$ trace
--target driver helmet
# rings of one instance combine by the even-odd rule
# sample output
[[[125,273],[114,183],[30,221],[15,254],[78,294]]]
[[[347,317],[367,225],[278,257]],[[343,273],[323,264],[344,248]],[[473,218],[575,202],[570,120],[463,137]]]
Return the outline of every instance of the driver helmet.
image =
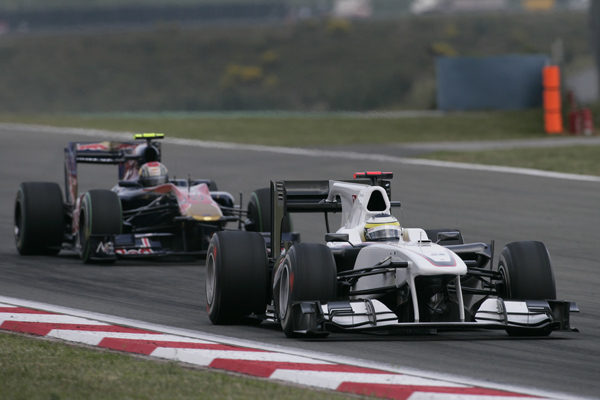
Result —
[[[401,228],[397,219],[393,216],[389,214],[378,214],[368,219],[365,224],[364,235],[366,241],[392,241],[399,240],[401,236]]]
[[[162,163],[158,162],[149,162],[142,165],[139,172],[139,180],[142,185],[146,187],[151,186],[156,186],[162,184],[168,183],[168,170]]]

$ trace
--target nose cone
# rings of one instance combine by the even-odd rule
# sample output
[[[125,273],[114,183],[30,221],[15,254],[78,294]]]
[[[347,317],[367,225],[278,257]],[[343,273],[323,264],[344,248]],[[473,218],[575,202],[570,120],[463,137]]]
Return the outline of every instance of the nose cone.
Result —
[[[219,206],[212,198],[206,184],[200,184],[192,187],[190,191],[189,202],[189,207],[185,210],[184,215],[188,216],[200,221],[215,221],[220,219],[223,215]]]

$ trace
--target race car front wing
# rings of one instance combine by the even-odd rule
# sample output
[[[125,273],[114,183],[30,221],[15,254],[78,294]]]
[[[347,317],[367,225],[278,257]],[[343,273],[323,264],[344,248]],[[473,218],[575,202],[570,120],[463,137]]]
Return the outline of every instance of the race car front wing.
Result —
[[[300,334],[317,336],[326,334],[331,330],[362,331],[431,330],[462,330],[519,328],[532,329],[550,328],[552,330],[577,331],[570,326],[569,318],[570,312],[579,312],[574,302],[550,300],[546,301],[523,301],[505,300],[495,297],[490,297],[481,304],[475,314],[474,321],[424,322],[402,322],[398,319],[397,315],[381,302],[375,299],[368,299],[352,301],[337,301],[324,304],[318,302],[295,302],[291,308],[294,330],[295,334]]]
[[[174,234],[164,233],[152,233],[148,234],[130,234],[108,235],[91,235],[89,238],[92,254],[90,259],[94,261],[113,261],[119,258],[132,258],[178,256],[206,256],[206,250],[191,251],[189,250],[176,250],[163,246],[162,239],[174,237]]]

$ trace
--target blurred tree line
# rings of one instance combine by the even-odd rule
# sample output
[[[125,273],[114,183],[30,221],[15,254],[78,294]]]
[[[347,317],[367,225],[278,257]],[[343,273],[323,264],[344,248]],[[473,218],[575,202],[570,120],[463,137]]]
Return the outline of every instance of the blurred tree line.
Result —
[[[207,25],[203,27],[181,27],[175,24],[157,24],[150,29],[134,31],[34,34],[30,35],[12,34],[0,35],[0,112],[56,112],[202,110],[255,109],[318,110],[435,109],[435,58],[439,56],[485,56],[512,53],[549,54],[551,43],[560,37],[564,43],[566,64],[573,62],[590,54],[588,15],[580,12],[565,13],[426,16],[388,20],[309,19],[283,24],[259,25]]]

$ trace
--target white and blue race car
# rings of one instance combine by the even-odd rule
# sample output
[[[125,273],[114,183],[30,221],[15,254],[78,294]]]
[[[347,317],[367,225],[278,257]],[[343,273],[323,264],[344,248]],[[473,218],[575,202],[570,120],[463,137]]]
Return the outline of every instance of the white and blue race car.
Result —
[[[209,318],[214,324],[234,323],[253,317],[279,323],[287,336],[308,335],[326,335],[333,330],[363,331],[382,330],[393,332],[401,330],[426,331],[472,329],[504,329],[511,335],[547,336],[554,330],[572,330],[568,316],[579,309],[573,302],[556,300],[556,289],[548,252],[543,243],[535,241],[512,242],[504,247],[496,264],[493,259],[493,243],[464,243],[460,231],[401,227],[390,208],[400,204],[389,200],[391,173],[366,172],[355,174],[353,181],[279,181],[271,183],[273,222],[268,246],[260,234],[249,232],[217,232],[212,237],[207,256],[206,296]],[[324,212],[329,233],[328,212],[341,212],[341,225],[336,231],[325,235],[325,243],[282,242],[281,221],[291,212]]]

